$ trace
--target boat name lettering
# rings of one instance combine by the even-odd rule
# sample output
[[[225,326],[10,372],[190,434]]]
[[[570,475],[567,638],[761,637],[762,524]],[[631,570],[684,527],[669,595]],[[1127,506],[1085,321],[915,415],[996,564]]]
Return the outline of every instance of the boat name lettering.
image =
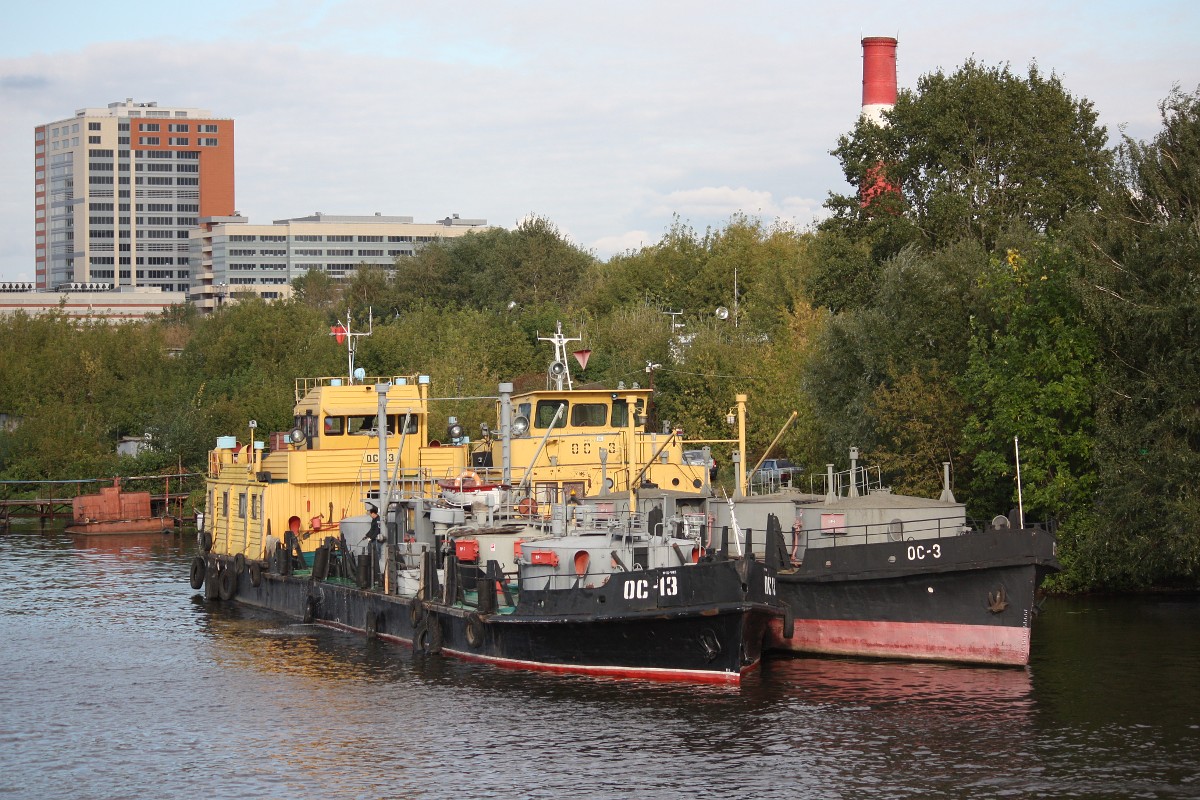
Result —
[[[379,456],[377,452],[373,453],[369,452],[364,454],[363,464],[377,464],[379,461]],[[387,455],[387,462],[390,464],[395,462],[395,453],[389,452]]]
[[[577,455],[581,452],[586,455],[590,455],[592,452],[592,446],[591,442],[584,441],[581,446],[579,442],[573,442],[571,445],[571,450],[572,454]]]
[[[623,586],[623,596],[625,600],[640,599],[648,599],[651,595],[651,583],[645,579],[632,579],[626,581]],[[676,596],[679,592],[677,575],[670,573],[660,576],[654,587],[660,596]]]
[[[924,545],[909,545],[907,549],[907,557],[909,561],[918,560],[924,560],[927,556],[936,559],[940,558],[941,554],[941,549],[940,544],[934,544],[928,547]]]
[[[623,588],[623,596],[625,600],[640,599],[645,599],[649,597],[649,582],[644,579],[626,581]]]

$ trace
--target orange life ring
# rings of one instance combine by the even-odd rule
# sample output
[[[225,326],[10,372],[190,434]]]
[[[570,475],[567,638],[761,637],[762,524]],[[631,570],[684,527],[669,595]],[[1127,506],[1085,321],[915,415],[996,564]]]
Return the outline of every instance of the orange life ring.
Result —
[[[537,511],[537,503],[531,498],[524,498],[518,505],[518,510],[521,515],[528,517],[534,517]]]
[[[473,488],[482,485],[482,481],[477,473],[472,470],[463,470],[455,480],[455,486],[456,490],[461,491],[465,488]],[[471,481],[469,485],[465,481]]]

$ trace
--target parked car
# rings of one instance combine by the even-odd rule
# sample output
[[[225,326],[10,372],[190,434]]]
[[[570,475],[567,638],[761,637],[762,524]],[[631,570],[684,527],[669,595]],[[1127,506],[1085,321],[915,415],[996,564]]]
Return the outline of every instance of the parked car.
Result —
[[[757,482],[769,485],[790,486],[795,475],[801,472],[802,468],[790,460],[784,459],[765,459],[753,478]]]
[[[703,450],[687,450],[683,452],[682,463],[686,465],[701,466],[709,468],[710,480],[715,480],[717,475],[717,465],[711,454]]]

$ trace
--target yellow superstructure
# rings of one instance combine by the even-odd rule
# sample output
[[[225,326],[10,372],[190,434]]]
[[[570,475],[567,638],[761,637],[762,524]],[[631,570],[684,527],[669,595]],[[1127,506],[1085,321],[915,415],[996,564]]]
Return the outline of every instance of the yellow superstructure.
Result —
[[[231,436],[221,437],[210,455],[207,485],[207,509],[214,552],[255,559],[266,558],[274,540],[283,541],[286,531],[293,531],[305,552],[317,549],[327,535],[337,535],[337,524],[342,518],[363,513],[363,499],[380,485],[380,442],[376,433],[381,385],[386,388],[387,432],[384,481],[395,476],[402,490],[432,496],[438,479],[452,479],[464,472],[468,456],[466,446],[430,446],[428,423],[428,380],[422,376],[394,376],[385,378],[364,378],[353,384],[342,378],[299,379],[296,384],[295,426],[291,432],[272,434],[268,441],[253,441],[253,428],[248,431],[251,443],[243,444]]]
[[[625,494],[634,489],[650,485],[688,493],[707,491],[709,484],[706,467],[682,464],[683,442],[679,431],[655,432],[646,430],[645,414],[651,397],[650,389],[549,389],[513,395],[512,401],[515,424],[509,445],[511,454],[511,486],[527,489],[540,505],[554,503],[574,492],[579,498],[601,494]],[[502,465],[502,440],[493,439],[488,442],[492,465]],[[501,467],[495,466],[478,471],[490,481],[502,482]]]

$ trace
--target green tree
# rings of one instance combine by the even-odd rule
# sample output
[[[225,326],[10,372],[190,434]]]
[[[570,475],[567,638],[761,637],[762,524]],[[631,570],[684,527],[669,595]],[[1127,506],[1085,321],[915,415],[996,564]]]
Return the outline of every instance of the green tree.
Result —
[[[840,138],[835,150],[850,185],[861,188],[878,177],[880,169],[896,192],[884,194],[897,203],[886,211],[896,211],[916,227],[925,242],[934,248],[967,237],[993,250],[1005,230],[1015,224],[1044,232],[1061,224],[1072,210],[1093,208],[1098,203],[1111,163],[1106,132],[1089,101],[1072,97],[1056,75],[1045,76],[1034,63],[1025,77],[1014,73],[1007,65],[990,68],[971,59],[950,75],[939,70],[919,78],[916,90],[902,90],[884,126],[861,120],[853,132]],[[879,216],[878,210],[850,197],[832,197],[830,206],[836,213],[834,227],[851,220],[861,229]]]
[[[1097,333],[1104,358],[1098,413],[1099,483],[1094,524],[1079,543],[1079,569],[1083,583],[1113,587],[1180,584],[1194,587],[1200,583],[1200,498],[1194,478],[1200,470],[1200,194],[1200,90],[1189,94],[1176,90],[1161,103],[1162,129],[1149,143],[1125,138],[1119,152],[1120,183],[1081,238],[1090,257],[1082,290],[1089,321]]]
[[[969,364],[962,378],[963,394],[971,400],[971,412],[965,428],[965,445],[972,458],[972,507],[976,514],[1004,513],[1017,502],[1013,438],[1019,436],[1024,500],[1027,519],[1044,520],[1051,516],[1067,520],[1090,506],[1094,483],[1094,397],[1099,352],[1093,331],[1085,323],[1073,282],[1078,263],[1072,251],[1047,241],[1027,256],[1011,249],[1003,260],[996,259],[984,278],[990,305],[974,320]]]

